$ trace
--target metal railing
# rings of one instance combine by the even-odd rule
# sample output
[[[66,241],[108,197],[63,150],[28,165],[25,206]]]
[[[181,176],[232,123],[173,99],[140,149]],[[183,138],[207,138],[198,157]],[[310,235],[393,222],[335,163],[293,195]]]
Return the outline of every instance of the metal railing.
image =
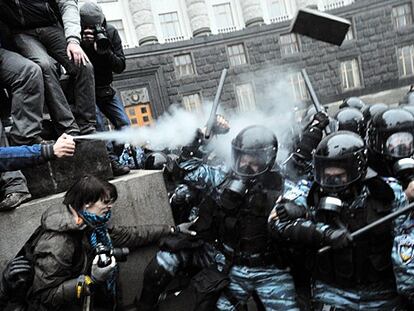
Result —
[[[325,0],[324,2],[323,0],[322,9],[325,11],[327,11],[339,8],[353,3],[354,2],[356,1],[352,0],[338,0],[334,1],[330,0]]]
[[[165,38],[165,43],[170,43],[174,42],[183,41],[185,39],[184,36],[179,36],[175,37]]]
[[[236,26],[232,26],[230,27],[222,28],[218,29],[218,33],[227,33],[237,31],[237,30]]]
[[[288,15],[281,15],[283,16],[279,16],[270,18],[270,22],[273,23],[277,23],[286,21],[290,19],[291,17]]]

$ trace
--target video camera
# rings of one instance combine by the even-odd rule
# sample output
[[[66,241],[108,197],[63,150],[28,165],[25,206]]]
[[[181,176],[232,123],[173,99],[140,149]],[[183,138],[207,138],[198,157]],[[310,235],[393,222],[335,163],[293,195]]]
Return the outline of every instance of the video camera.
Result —
[[[104,27],[100,24],[97,24],[93,25],[83,26],[82,31],[82,36],[85,29],[89,29],[93,30],[94,40],[96,44],[97,48],[97,53],[99,54],[103,54],[110,49],[110,45],[111,45],[110,41],[106,35],[106,31]]]
[[[125,248],[112,248],[112,249],[106,246],[101,243],[100,243],[96,246],[95,250],[95,254],[99,256],[98,263],[98,267],[102,268],[103,267],[109,266],[112,262],[111,257],[114,256],[117,262],[126,262],[127,260],[127,256],[128,256],[130,252],[128,248],[124,247]]]

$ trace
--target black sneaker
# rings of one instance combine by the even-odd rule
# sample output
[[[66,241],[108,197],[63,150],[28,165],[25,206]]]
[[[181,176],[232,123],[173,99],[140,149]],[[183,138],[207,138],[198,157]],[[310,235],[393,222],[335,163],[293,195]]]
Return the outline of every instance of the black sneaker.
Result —
[[[127,166],[120,164],[118,161],[114,160],[110,162],[112,163],[111,164],[112,170],[114,176],[121,176],[129,173],[130,172],[130,168]]]
[[[28,193],[21,193],[17,192],[15,193],[11,193],[7,195],[6,196],[0,203],[0,211],[8,211],[14,209],[24,202],[30,199],[32,194]]]

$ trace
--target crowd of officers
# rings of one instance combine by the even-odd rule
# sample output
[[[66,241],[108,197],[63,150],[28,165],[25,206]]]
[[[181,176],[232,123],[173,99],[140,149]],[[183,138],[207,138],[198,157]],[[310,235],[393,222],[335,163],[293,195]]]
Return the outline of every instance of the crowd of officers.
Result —
[[[135,303],[138,311],[156,310],[168,287],[177,292],[183,288],[182,283],[175,287],[170,284],[177,279],[187,279],[194,297],[196,310],[247,310],[248,299],[253,298],[258,310],[411,310],[414,302],[414,220],[410,212],[377,226],[355,238],[352,233],[408,205],[414,198],[414,104],[409,93],[405,104],[395,108],[383,104],[365,105],[360,98],[347,98],[341,105],[335,117],[310,109],[303,119],[302,126],[291,147],[290,156],[280,164],[276,161],[279,143],[272,129],[257,125],[246,127],[233,139],[231,145],[232,155],[230,168],[214,157],[202,130],[198,131],[193,142],[182,148],[179,154],[152,153],[147,158],[147,168],[163,168],[175,221],[179,226],[123,227],[110,225],[111,207],[117,196],[115,187],[92,176],[83,177],[66,193],[63,205],[50,208],[43,216],[41,233],[29,253],[31,258],[23,255],[12,260],[4,271],[0,287],[0,306],[15,302],[29,310],[82,310],[88,307],[94,310],[122,310],[117,259],[113,256],[107,265],[98,265],[97,249],[127,246],[132,249],[157,240],[161,247],[145,269],[142,293],[138,294]],[[227,121],[219,116],[213,129],[214,135],[225,135],[229,129]]]
[[[414,198],[414,139],[413,93],[409,92],[400,107],[392,108],[384,104],[367,105],[359,98],[348,98],[340,105],[339,111],[332,117],[311,107],[304,116],[300,133],[296,138],[289,157],[281,163],[275,163],[279,143],[271,130],[260,126],[253,126],[242,130],[232,142],[232,169],[210,164],[206,154],[197,156],[196,149],[189,152],[192,157],[179,165],[183,171],[180,184],[171,196],[171,203],[176,221],[197,220],[191,229],[198,233],[196,237],[174,236],[162,240],[160,250],[145,270],[143,290],[137,304],[139,310],[155,310],[161,294],[172,280],[186,273],[194,274],[194,266],[198,273],[192,278],[191,285],[195,288],[197,309],[245,310],[248,299],[253,296],[259,309],[276,310],[403,310],[412,308],[414,293],[412,272],[414,251],[413,218],[408,214],[376,227],[354,239],[352,233],[408,205]],[[330,250],[323,253],[318,252],[323,246],[331,246]]]

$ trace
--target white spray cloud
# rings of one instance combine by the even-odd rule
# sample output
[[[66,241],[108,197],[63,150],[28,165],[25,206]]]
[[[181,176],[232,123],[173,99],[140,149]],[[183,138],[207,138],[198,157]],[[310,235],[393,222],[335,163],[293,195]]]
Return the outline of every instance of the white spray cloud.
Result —
[[[292,86],[288,80],[287,75],[275,75],[276,70],[271,69],[265,72],[256,73],[243,77],[243,81],[255,81],[257,110],[245,112],[236,112],[225,116],[229,119],[231,128],[229,134],[218,136],[212,144],[213,148],[217,154],[225,159],[229,163],[231,156],[231,140],[243,129],[248,126],[255,125],[262,125],[270,129],[276,134],[279,143],[278,160],[283,161],[288,155],[288,151],[299,128],[296,123],[295,113],[297,109],[302,108],[302,104],[295,100],[292,90]]]
[[[265,72],[249,73],[240,77],[241,81],[254,81],[257,109],[252,111],[227,113],[223,112],[223,107],[219,107],[219,113],[223,114],[229,121],[231,129],[227,135],[220,135],[213,139],[211,146],[217,155],[229,161],[231,152],[231,141],[243,128],[253,125],[263,125],[275,132],[279,142],[278,160],[282,160],[287,157],[287,149],[291,145],[295,127],[295,109],[299,108],[292,91],[292,87],[287,77],[286,70],[284,75],[275,75],[276,70],[272,69]],[[190,143],[194,138],[196,129],[204,126],[209,116],[212,102],[203,103],[203,115],[186,111],[180,105],[172,105],[166,113],[159,117],[153,125],[146,127],[133,127],[120,131],[105,132],[84,136],[85,139],[115,140],[119,143],[130,143],[138,146],[144,144],[155,150],[161,150],[165,148],[173,149]]]
[[[200,117],[181,108],[177,105],[173,105],[169,107],[168,111],[158,118],[156,122],[152,125],[144,127],[132,127],[119,131],[104,132],[82,136],[79,138],[88,139],[93,139],[112,140],[121,143],[129,143],[138,146],[147,145],[156,150],[160,150],[166,148],[174,149],[176,147],[185,145],[192,141],[195,135],[196,129],[202,125]]]

